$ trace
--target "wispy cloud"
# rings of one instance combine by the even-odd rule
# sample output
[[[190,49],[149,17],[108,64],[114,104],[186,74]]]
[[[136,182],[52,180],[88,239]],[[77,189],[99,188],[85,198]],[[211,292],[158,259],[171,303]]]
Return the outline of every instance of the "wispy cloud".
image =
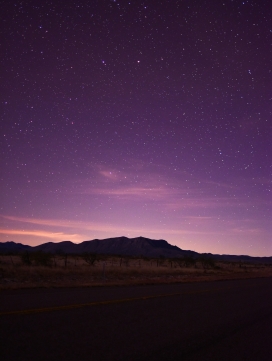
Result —
[[[30,236],[37,237],[48,238],[60,241],[67,240],[67,239],[72,240],[77,240],[82,237],[78,234],[71,234],[60,232],[51,232],[36,230],[24,230],[18,229],[16,230],[0,229],[0,234],[8,235],[25,236]]]
[[[94,167],[92,177],[88,179],[79,179],[72,184],[73,194],[79,194],[100,197],[109,197],[115,201],[125,201],[142,202],[153,201],[160,202],[162,206],[169,210],[173,209],[196,208],[217,208],[239,206],[237,207],[245,206],[250,201],[241,195],[237,197],[237,191],[240,186],[226,183],[213,181],[209,179],[200,182],[197,178],[187,174],[181,171],[177,172],[161,172],[159,168],[154,167],[150,170],[147,165],[143,164],[135,170],[132,165],[125,170],[116,169],[112,167],[98,166]],[[69,192],[71,195],[71,183],[69,186]]]
[[[176,199],[167,201],[166,205],[168,209],[173,209],[177,210],[182,209],[193,209],[191,208],[200,209],[209,209],[222,208],[238,206],[240,207],[246,205],[246,203],[236,199],[237,198],[215,197],[205,197],[190,196],[186,197],[176,197]]]
[[[65,232],[52,232],[41,230],[42,231],[32,230],[14,230],[4,229],[0,230],[0,233],[7,234],[20,234],[18,232],[22,232],[21,235],[29,234],[53,238],[55,234],[59,239],[63,234],[66,239],[70,239],[69,236],[76,238],[85,234],[85,239],[88,232],[100,232],[104,233],[121,235],[126,234],[134,234],[137,236],[144,234],[157,234],[161,233],[165,234],[174,235],[202,234],[208,234],[209,232],[204,231],[204,233],[200,230],[191,230],[184,225],[182,229],[181,228],[175,229],[170,226],[163,226],[154,228],[152,227],[136,227],[113,225],[106,223],[99,223],[81,222],[65,220],[39,219],[28,218],[8,216],[2,216],[1,217],[9,221],[30,224],[34,224],[37,226],[47,227],[68,228],[75,230],[79,233],[69,234]]]
[[[232,228],[231,231],[232,233],[239,234],[243,233],[244,234],[251,235],[255,234],[257,235],[266,234],[267,232],[260,228],[255,228],[251,227],[247,228],[241,227],[235,227],[237,228]]]
[[[127,187],[105,188],[95,188],[86,190],[86,194],[95,194],[115,197],[121,199],[132,200],[136,201],[149,200],[165,200],[170,198],[177,194],[177,192],[166,187],[162,186],[136,186],[132,185]]]
[[[110,230],[117,230],[121,228],[122,227],[118,227],[112,226],[108,224],[97,222],[98,223],[92,222],[73,221],[67,220],[45,219],[30,218],[20,217],[8,216],[2,215],[1,217],[5,219],[10,221],[26,223],[49,227],[68,228],[84,230],[91,231],[100,231],[101,229],[105,231]]]
[[[102,170],[98,172],[100,173],[99,174],[104,178],[108,180],[114,181],[118,181],[120,179],[120,175],[114,171],[108,170]]]

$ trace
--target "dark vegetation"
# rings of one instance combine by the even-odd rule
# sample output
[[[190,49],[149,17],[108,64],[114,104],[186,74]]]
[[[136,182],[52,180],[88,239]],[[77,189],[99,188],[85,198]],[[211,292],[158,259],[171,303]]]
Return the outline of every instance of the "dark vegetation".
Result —
[[[222,262],[219,261],[211,257],[203,256],[194,258],[189,256],[173,258],[168,258],[162,255],[158,257],[133,256],[121,255],[98,254],[91,252],[84,252],[81,254],[68,254],[61,251],[55,253],[39,251],[32,252],[26,251],[14,252],[5,253],[0,256],[9,258],[11,264],[15,266],[14,258],[18,256],[22,265],[33,267],[37,266],[50,267],[48,268],[73,266],[77,267],[86,266],[90,266],[94,267],[102,262],[120,267],[145,267],[182,268],[209,269],[213,269],[217,270],[221,268]],[[237,268],[241,268],[252,267],[254,264],[250,262],[230,262],[226,261],[222,263]],[[262,265],[271,266],[270,263]],[[258,264],[254,266],[258,269]]]
[[[236,261],[218,260],[208,254],[195,257],[188,255],[173,258],[160,254],[156,257],[148,257],[144,255],[132,256],[121,254],[102,254],[93,252],[67,253],[60,249],[55,252],[46,252],[39,250],[32,251],[23,248],[19,253],[11,251],[0,254],[0,288],[37,287],[48,287],[87,286],[108,284],[109,285],[119,285],[165,283],[216,280],[220,279],[262,277],[272,276],[272,264]]]
[[[152,265],[156,267],[165,267],[176,268],[174,267],[187,268],[201,266],[204,268],[215,268],[216,264],[214,260],[210,258],[205,258],[205,257],[197,259],[192,257],[168,258],[161,255],[157,258],[131,256],[117,255],[102,255],[90,252],[84,252],[81,254],[67,254],[60,251],[56,254],[48,252],[39,251],[33,252],[26,251],[18,253],[9,253],[11,260],[14,264],[12,256],[19,255],[22,263],[27,266],[33,266],[56,267],[56,258],[63,261],[63,266],[67,267],[68,260],[74,260],[73,264],[76,265],[76,260],[81,259],[85,261],[87,265],[94,266],[99,261],[108,261],[113,258],[119,258],[119,266],[128,267],[132,264],[140,266],[147,262],[152,268]]]

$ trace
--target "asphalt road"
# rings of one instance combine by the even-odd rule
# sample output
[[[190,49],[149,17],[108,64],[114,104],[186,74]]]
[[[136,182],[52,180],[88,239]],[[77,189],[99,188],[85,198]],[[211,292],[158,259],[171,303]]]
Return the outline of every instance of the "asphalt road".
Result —
[[[124,360],[210,360],[242,360],[267,361],[272,359],[272,278],[259,279],[153,286],[97,288],[1,291],[0,296],[0,357],[1,361],[24,360],[87,360],[91,361]]]

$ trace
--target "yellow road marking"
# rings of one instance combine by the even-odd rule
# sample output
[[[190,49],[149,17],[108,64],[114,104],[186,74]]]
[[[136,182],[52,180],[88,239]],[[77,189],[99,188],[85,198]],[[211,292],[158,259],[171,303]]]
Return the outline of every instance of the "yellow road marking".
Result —
[[[190,294],[204,293],[212,291],[216,291],[224,289],[224,290],[227,288],[217,289],[209,290],[209,289],[198,291],[191,291],[180,293],[163,294],[157,295],[146,296],[131,298],[118,299],[105,301],[100,301],[87,303],[57,306],[43,308],[39,308],[23,310],[0,312],[0,316],[9,315],[25,315],[29,314],[42,313],[54,311],[66,310],[87,307],[114,304],[143,300],[167,297],[180,296]]]

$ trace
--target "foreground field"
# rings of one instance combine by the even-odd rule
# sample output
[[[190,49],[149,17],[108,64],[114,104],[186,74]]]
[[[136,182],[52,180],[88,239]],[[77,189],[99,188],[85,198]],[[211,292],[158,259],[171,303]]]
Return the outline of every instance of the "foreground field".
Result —
[[[111,256],[89,257],[81,257],[76,255],[62,256],[64,255],[50,256],[50,263],[45,259],[38,259],[32,262],[19,255],[0,255],[0,289],[32,288],[39,287],[72,287],[112,285],[124,285],[178,283],[200,281],[268,277],[272,276],[272,265],[259,264],[220,262],[215,263],[210,260],[200,260],[196,262],[187,259],[153,259]]]

